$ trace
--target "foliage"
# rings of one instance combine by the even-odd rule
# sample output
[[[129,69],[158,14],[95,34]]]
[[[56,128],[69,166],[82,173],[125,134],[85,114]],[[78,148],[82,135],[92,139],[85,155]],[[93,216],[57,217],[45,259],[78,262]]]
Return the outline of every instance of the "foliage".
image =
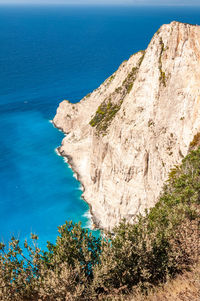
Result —
[[[162,84],[166,87],[166,77],[165,73],[162,69],[162,56],[163,52],[167,49],[164,48],[164,44],[162,38],[160,38],[160,43],[159,41],[161,48],[161,50],[159,58],[159,67],[160,75],[159,79]]]
[[[25,297],[31,300],[35,297],[36,293],[36,283],[40,276],[41,258],[41,254],[40,250],[37,246],[36,242],[38,238],[35,235],[31,234],[31,239],[33,243],[33,246],[28,245],[27,241],[24,242],[24,252],[21,247],[18,240],[12,237],[7,249],[3,243],[0,244],[0,251],[1,249],[0,258],[0,299],[5,301],[10,300],[23,300]],[[27,256],[24,255],[26,252]]]
[[[100,238],[95,238],[92,234],[87,231],[89,230],[81,228],[81,223],[75,224],[71,222],[66,222],[63,226],[58,227],[58,231],[61,235],[57,237],[56,245],[48,242],[48,248],[49,252],[46,252],[45,255],[46,262],[52,267],[58,266],[63,263],[66,263],[73,268],[74,268],[77,263],[78,262],[87,277],[92,278],[92,265],[97,263],[99,255],[100,249]]]
[[[130,93],[132,89],[135,80],[140,66],[144,58],[145,52],[146,51],[140,51],[142,54],[139,60],[138,61],[137,66],[132,68],[132,69],[123,82],[121,86],[117,87],[114,92],[110,95],[109,100],[105,99],[98,108],[94,116],[89,123],[92,127],[96,127],[96,130],[97,134],[101,134],[105,135],[108,128],[116,114],[120,109],[124,99],[126,95]],[[116,99],[116,97],[119,92],[120,96],[120,101],[111,102],[112,99]],[[113,80],[115,76],[115,74],[114,74],[109,78],[109,82]]]
[[[142,55],[140,59],[139,60],[138,67],[139,65],[139,68],[142,63],[146,52],[144,51],[146,50],[140,50],[142,51],[138,51],[142,53]]]
[[[192,271],[185,271],[177,276],[173,279],[169,279],[165,284],[156,287],[149,292],[147,296],[138,292],[117,300],[136,301],[192,301],[196,301],[200,299],[199,281],[200,279],[200,265],[194,265],[196,266],[190,270]]]
[[[182,162],[181,166],[176,166],[170,173],[159,200],[155,206],[143,215],[138,215],[134,225],[123,221],[114,230],[114,235],[109,234],[102,239],[96,238],[79,224],[67,223],[59,228],[59,235],[55,244],[48,243],[47,252],[42,252],[37,246],[37,236],[32,235],[32,247],[25,241],[23,250],[18,240],[13,237],[7,248],[4,244],[0,243],[0,300],[9,301],[27,300],[31,301],[76,300],[94,300],[101,297],[105,300],[113,300],[108,296],[140,291],[147,292],[153,287],[164,282],[169,278],[191,267],[198,260],[200,253],[200,221],[199,217],[200,209],[200,148],[190,153]]]
[[[110,82],[115,78],[115,74],[111,75],[109,78],[109,82]]]
[[[121,102],[118,104],[114,104],[109,100],[108,102],[104,101],[98,108],[95,114],[95,115],[90,122],[90,124],[92,127],[96,127],[97,131],[100,133],[104,133],[113,119],[115,115],[119,110],[121,106]]]
[[[13,238],[9,244],[8,251],[3,243],[0,246],[1,251],[0,260],[0,300],[8,301],[37,300],[80,300],[84,294],[93,278],[92,265],[98,263],[100,251],[100,239],[96,238],[79,224],[67,223],[57,229],[60,233],[55,244],[48,243],[47,247],[48,251],[43,252],[37,247],[36,242],[37,237],[32,234],[33,245],[33,249],[26,241],[24,245],[25,249],[22,249],[19,245],[19,241]]]
[[[190,144],[189,148],[190,150],[194,150],[195,148],[200,146],[200,133],[198,132],[194,137]]]
[[[182,165],[176,168],[170,173],[168,182],[157,204],[148,212],[143,216],[138,216],[138,220],[136,224],[132,225],[124,221],[114,230],[115,236],[111,238],[111,243],[102,246],[101,263],[95,267],[95,280],[96,286],[100,288],[105,292],[110,292],[115,289],[123,288],[125,291],[137,286],[143,289],[147,289],[152,286],[162,282],[166,281],[167,277],[172,276],[193,264],[197,260],[200,253],[200,222],[199,218],[200,198],[200,149],[190,153],[183,161]]]
[[[130,92],[133,86],[133,84],[135,80],[140,67],[140,65],[141,65],[145,55],[145,51],[140,51],[141,55],[142,54],[138,62],[136,67],[133,67],[131,71],[123,82],[122,87],[123,85],[123,89],[124,87],[126,91],[126,94]]]
[[[131,71],[123,82],[122,86],[124,87],[127,93],[131,93],[130,92],[133,86],[134,80],[135,82],[136,77],[139,67],[133,67]]]

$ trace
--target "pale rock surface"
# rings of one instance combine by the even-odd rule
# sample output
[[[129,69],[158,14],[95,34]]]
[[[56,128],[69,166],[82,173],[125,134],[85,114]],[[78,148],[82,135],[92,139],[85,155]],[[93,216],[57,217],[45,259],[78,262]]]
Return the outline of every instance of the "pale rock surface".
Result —
[[[84,98],[78,104],[72,104],[64,100],[59,106],[57,113],[53,121],[55,126],[63,130],[66,135],[59,150],[62,155],[68,157],[73,169],[84,187],[83,197],[90,205],[94,223],[99,227],[110,230],[123,218],[132,221],[137,213],[143,213],[145,209],[153,206],[156,202],[170,170],[174,165],[179,164],[188,151],[189,146],[194,137],[200,130],[200,27],[176,22],[169,24],[163,25],[153,37],[144,55],[140,52],[134,55],[127,61],[122,63],[118,70],[90,95]],[[99,133],[96,127],[92,127],[89,123],[94,116],[99,106],[105,99],[121,105],[108,127],[104,132]],[[126,79],[131,72],[133,67],[137,67],[132,89],[128,90],[123,88]]]

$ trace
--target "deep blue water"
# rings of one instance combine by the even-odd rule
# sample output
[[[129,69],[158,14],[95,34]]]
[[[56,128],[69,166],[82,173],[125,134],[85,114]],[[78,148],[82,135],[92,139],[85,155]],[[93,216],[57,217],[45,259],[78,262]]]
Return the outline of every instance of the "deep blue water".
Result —
[[[63,224],[65,220],[82,221],[83,226],[87,226],[88,220],[84,215],[89,209],[87,204],[81,200],[80,185],[73,176],[72,172],[64,162],[62,158],[56,155],[55,149],[61,142],[63,134],[54,128],[49,121],[55,114],[59,102],[64,99],[76,102],[95,88],[117,69],[121,62],[135,52],[146,48],[153,35],[162,24],[176,20],[200,25],[200,9],[194,8],[166,8],[94,7],[60,7],[0,6],[0,133],[1,137],[0,152],[0,240],[8,240],[12,234],[19,235],[21,239],[29,236],[30,231],[38,233],[42,246],[48,240],[54,242],[57,234],[57,226]]]

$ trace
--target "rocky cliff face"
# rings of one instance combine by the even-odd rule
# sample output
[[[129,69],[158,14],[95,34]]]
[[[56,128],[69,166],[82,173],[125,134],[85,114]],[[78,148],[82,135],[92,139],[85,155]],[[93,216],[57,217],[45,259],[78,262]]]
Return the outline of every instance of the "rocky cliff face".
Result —
[[[99,88],[76,104],[72,104],[64,100],[59,106],[57,113],[53,121],[56,127],[60,128],[67,134],[59,150],[62,155],[69,158],[73,168],[77,173],[85,189],[83,195],[84,199],[90,204],[95,224],[106,229],[110,229],[123,218],[132,221],[135,215],[154,205],[170,170],[173,166],[180,163],[182,158],[187,154],[190,144],[194,137],[200,130],[200,27],[176,22],[169,24],[163,25],[153,37],[146,51],[135,54],[127,61],[122,63],[118,70],[102,84]]]

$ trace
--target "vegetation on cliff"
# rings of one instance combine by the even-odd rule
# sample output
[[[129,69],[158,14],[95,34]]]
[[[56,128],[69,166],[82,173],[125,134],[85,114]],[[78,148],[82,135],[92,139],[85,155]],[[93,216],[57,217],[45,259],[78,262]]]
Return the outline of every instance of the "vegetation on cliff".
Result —
[[[138,51],[142,54],[138,61],[137,66],[133,67],[129,74],[126,77],[123,82],[121,86],[117,87],[113,93],[111,93],[109,98],[104,100],[100,105],[89,123],[91,126],[96,128],[96,132],[99,136],[99,134],[106,135],[106,132],[109,126],[114,118],[116,114],[120,109],[124,99],[126,95],[130,93],[133,87],[137,75],[145,55],[145,51]],[[115,75],[113,75],[109,78],[109,82],[110,82],[114,79]],[[120,95],[120,99],[116,103],[116,98],[119,98],[119,94]]]
[[[160,75],[159,79],[160,81],[164,86],[165,88],[166,86],[166,77],[165,73],[162,69],[162,56],[163,52],[167,49],[164,48],[164,44],[162,38],[160,38],[160,43],[159,41],[161,48],[159,59],[159,67]]]
[[[190,268],[197,262],[200,254],[200,221],[199,217],[200,209],[200,148],[191,152],[182,162],[181,166],[175,167],[172,171],[156,206],[143,216],[137,216],[135,224],[130,224],[125,221],[115,228],[114,235],[108,235],[102,239],[96,238],[79,224],[67,223],[59,228],[59,235],[55,244],[48,243],[46,252],[41,251],[37,246],[37,236],[32,235],[33,247],[25,241],[23,249],[20,245],[20,242],[13,237],[8,247],[1,243],[0,248],[0,300],[8,301],[27,300],[51,300],[94,300],[98,299],[105,300],[112,300],[119,295],[124,297],[131,293],[140,291],[143,295],[147,294],[154,288]]]
[[[121,106],[122,101],[118,104],[114,104],[109,100],[108,102],[104,101],[98,108],[95,114],[95,115],[90,122],[90,124],[92,127],[96,127],[98,133],[105,133],[109,125],[113,119],[115,115],[119,110]]]

